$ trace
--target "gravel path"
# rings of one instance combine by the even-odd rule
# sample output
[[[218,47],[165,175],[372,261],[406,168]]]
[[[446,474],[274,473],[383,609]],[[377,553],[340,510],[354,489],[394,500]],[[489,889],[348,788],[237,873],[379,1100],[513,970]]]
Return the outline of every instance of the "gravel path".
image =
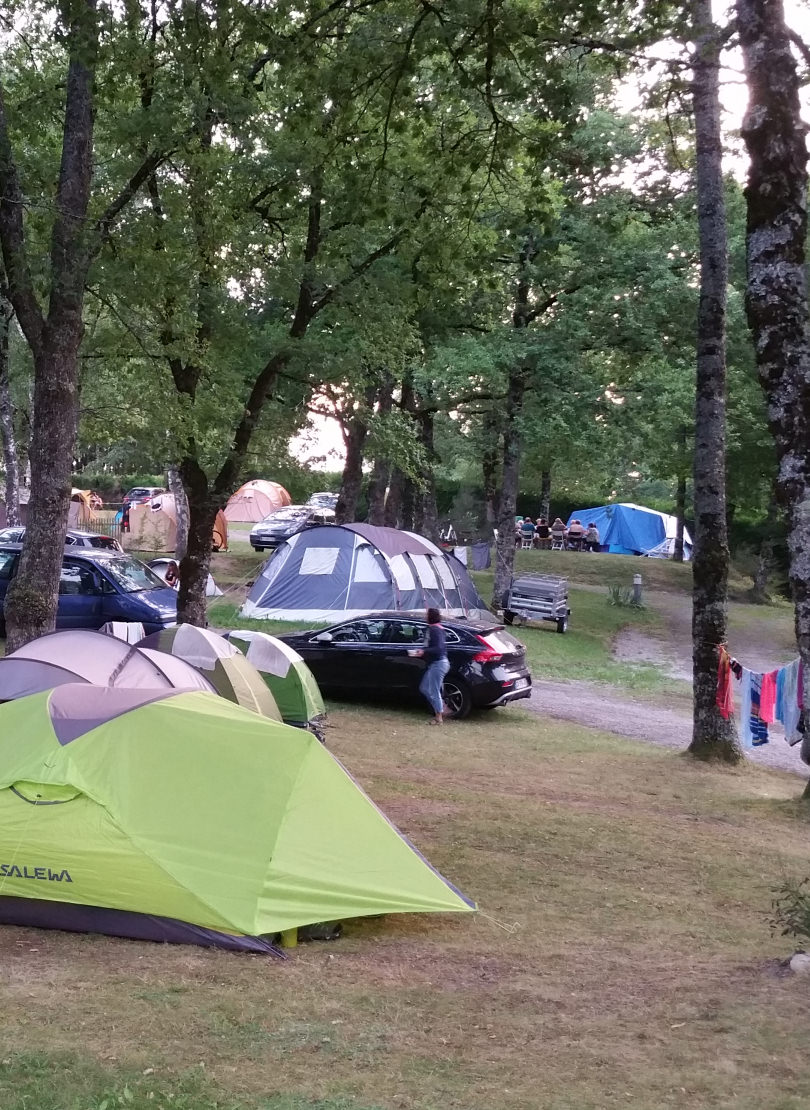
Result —
[[[585,682],[540,680],[534,680],[529,708],[541,715],[607,731],[630,739],[685,750],[691,737],[692,722],[689,706],[667,706],[636,700],[618,688]],[[636,628],[628,628],[619,635],[614,646],[614,658],[627,663],[640,662],[657,665],[670,677],[691,681],[691,614],[688,600],[681,595],[658,592],[645,601],[665,617],[667,628],[666,634],[654,635]],[[731,606],[732,625],[744,616],[745,635],[738,650],[749,667],[767,669],[796,656],[783,628],[771,621],[751,619],[751,607]],[[792,748],[785,743],[780,725],[773,725],[770,744],[746,752],[746,756],[759,765],[794,773],[804,778],[810,777],[810,770],[800,759],[798,746]]]

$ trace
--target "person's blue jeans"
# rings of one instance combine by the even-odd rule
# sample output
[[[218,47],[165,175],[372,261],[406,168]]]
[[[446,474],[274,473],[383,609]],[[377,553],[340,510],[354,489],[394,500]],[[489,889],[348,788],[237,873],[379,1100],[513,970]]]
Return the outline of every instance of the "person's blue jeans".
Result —
[[[424,673],[419,687],[420,691],[436,714],[440,714],[443,709],[442,686],[444,678],[449,670],[449,660],[445,658],[429,664]]]

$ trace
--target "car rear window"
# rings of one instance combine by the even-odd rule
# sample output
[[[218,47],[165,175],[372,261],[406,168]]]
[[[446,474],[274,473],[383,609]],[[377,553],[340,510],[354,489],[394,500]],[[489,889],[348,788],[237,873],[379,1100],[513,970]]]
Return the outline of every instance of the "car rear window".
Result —
[[[490,647],[494,650],[502,654],[511,654],[520,650],[520,645],[517,640],[505,633],[501,632],[489,632],[491,633],[481,634],[480,638]]]
[[[93,536],[90,540],[90,546],[97,548],[117,550],[117,545],[115,540],[110,537],[98,535],[99,536]]]

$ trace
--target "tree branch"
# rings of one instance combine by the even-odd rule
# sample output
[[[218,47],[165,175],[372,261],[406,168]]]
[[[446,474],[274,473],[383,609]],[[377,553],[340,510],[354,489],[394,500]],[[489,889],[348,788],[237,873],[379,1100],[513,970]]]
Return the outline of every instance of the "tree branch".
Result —
[[[88,259],[92,260],[103,246],[116,219],[142,186],[169,155],[169,152],[154,151],[147,155],[141,164],[117,196],[108,206],[96,223],[88,247]]]

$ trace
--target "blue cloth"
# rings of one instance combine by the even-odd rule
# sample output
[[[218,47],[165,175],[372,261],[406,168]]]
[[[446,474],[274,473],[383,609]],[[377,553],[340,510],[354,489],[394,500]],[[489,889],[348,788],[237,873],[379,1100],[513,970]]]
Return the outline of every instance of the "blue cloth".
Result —
[[[429,664],[426,669],[420,683],[419,690],[428,702],[435,713],[439,714],[443,711],[442,683],[449,670],[449,660],[445,657]]]
[[[441,660],[447,660],[446,637],[444,628],[440,625],[428,625],[424,657],[426,664],[431,664]]]

